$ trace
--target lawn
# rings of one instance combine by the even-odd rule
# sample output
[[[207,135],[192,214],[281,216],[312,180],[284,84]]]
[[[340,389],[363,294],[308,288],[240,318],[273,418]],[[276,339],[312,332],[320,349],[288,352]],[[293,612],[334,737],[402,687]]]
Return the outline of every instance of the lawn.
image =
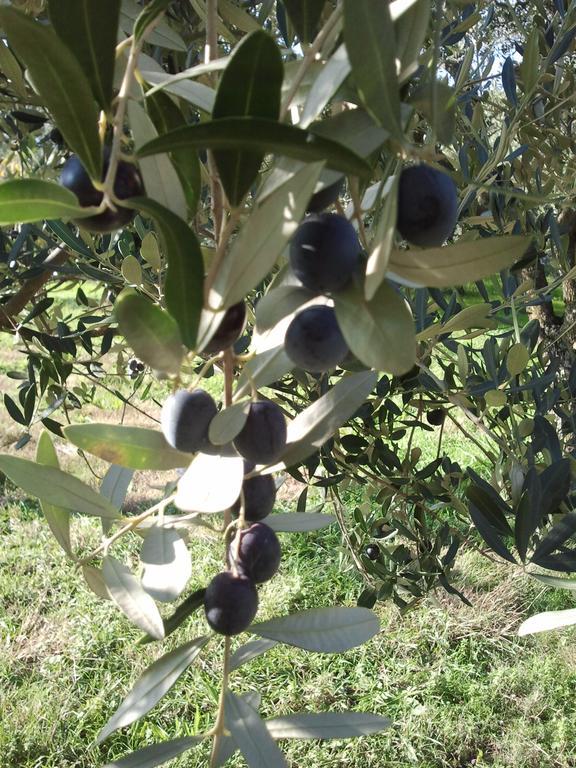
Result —
[[[391,605],[378,606],[383,631],[366,646],[338,656],[311,654],[280,646],[236,672],[232,682],[235,691],[260,690],[264,717],[301,710],[370,710],[392,718],[392,727],[384,735],[350,742],[284,742],[290,766],[424,768],[574,766],[576,759],[576,704],[573,697],[576,675],[573,629],[524,639],[515,637],[521,619],[540,610],[573,607],[569,592],[547,590],[521,573],[469,551],[461,558],[456,582],[474,604],[471,609],[440,592],[404,617]],[[196,733],[211,726],[222,647],[215,641],[206,655],[182,677],[170,694],[140,722],[118,732],[101,747],[93,746],[94,737],[124,697],[146,665],[166,651],[206,631],[201,615],[195,616],[161,646],[135,646],[140,635],[111,604],[93,597],[53,541],[36,503],[7,486],[0,521],[3,547],[0,556],[0,684],[2,691],[0,718],[0,752],[4,768],[89,768],[157,740]],[[312,534],[282,535],[284,557],[280,574],[262,589],[261,618],[290,611],[333,604],[353,605],[361,587],[341,549],[338,531],[334,528]],[[199,536],[190,541],[195,570],[190,589],[203,585],[219,568],[219,547]],[[173,763],[174,768],[200,768],[207,765],[207,746],[202,745]],[[81,546],[98,534],[93,520],[77,519],[75,527],[76,542]],[[237,757],[230,766],[244,764]]]

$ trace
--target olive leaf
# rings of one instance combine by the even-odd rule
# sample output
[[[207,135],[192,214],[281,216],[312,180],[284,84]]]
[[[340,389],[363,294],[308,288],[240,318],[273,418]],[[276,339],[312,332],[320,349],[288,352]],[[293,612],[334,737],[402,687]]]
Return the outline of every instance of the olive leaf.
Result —
[[[153,429],[105,423],[101,424],[75,424],[64,428],[65,437],[80,449],[121,467],[136,470],[152,470],[161,471],[186,466],[190,463],[190,455],[176,450],[169,445],[161,432]]]
[[[459,242],[438,248],[399,250],[392,250],[389,263],[389,277],[414,286],[447,287],[468,283],[479,280],[512,265],[522,258],[532,243],[532,238],[528,236],[510,236],[506,235],[479,239],[473,241]]]
[[[279,116],[281,88],[283,77],[283,67],[281,55],[272,37],[262,29],[246,36],[233,52],[221,77],[212,113],[213,119],[250,116],[277,120]],[[263,152],[219,151],[214,153],[221,181],[231,206],[238,206],[256,178],[264,156]]]
[[[126,289],[117,297],[114,307],[114,311],[120,331],[126,338],[138,358],[155,369],[169,373],[175,373],[179,371],[183,353],[182,341],[178,325],[170,314],[143,296],[130,289]]]
[[[412,315],[406,302],[388,282],[382,282],[371,300],[366,300],[363,287],[359,281],[352,281],[349,285],[335,295],[335,309],[338,322],[348,346],[356,357],[368,367],[389,372],[395,375],[402,375],[412,368],[416,361],[416,341]]]
[[[52,505],[44,501],[41,501],[42,510],[53,534],[60,545],[68,555],[72,555],[72,549],[70,535],[70,511],[65,508]],[[36,456],[36,460],[39,464],[43,464],[59,468],[59,463],[57,454],[51,438],[48,432],[43,430],[38,441]]]
[[[153,599],[144,590],[138,580],[125,565],[109,555],[104,558],[102,571],[105,584],[111,598],[127,618],[136,626],[157,639],[162,639],[164,635],[164,628],[161,616]]]
[[[102,164],[102,153],[98,130],[98,110],[92,94],[91,84],[74,54],[61,40],[52,28],[34,20],[22,13],[11,8],[0,7],[0,24],[7,35],[10,46],[26,66],[37,90],[72,151],[78,155],[92,179],[100,179]]]
[[[133,688],[112,717],[101,730],[97,738],[97,743],[100,743],[116,730],[130,724],[139,719],[153,708],[168,692],[182,675],[195,660],[208,641],[208,636],[201,636],[165,654],[146,669]]]
[[[91,85],[94,97],[104,111],[108,111],[112,100],[114,71],[118,24],[121,4],[120,0],[99,0],[97,4],[89,0],[50,0],[49,7],[50,19],[58,35],[74,54]]]

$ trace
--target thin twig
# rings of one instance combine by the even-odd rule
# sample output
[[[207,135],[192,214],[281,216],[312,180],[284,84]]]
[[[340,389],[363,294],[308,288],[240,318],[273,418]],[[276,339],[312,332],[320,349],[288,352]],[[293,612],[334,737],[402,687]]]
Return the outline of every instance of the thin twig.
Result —
[[[285,98],[281,108],[279,120],[283,121],[287,114],[293,99],[297,92],[308,70],[314,61],[316,56],[322,48],[325,41],[342,16],[343,11],[342,4],[338,5],[317,35],[315,39],[305,52],[304,56],[299,69]]]
[[[450,403],[460,409],[473,424],[488,437],[500,447],[502,451],[506,454],[510,453],[508,446],[488,429],[480,417],[477,416],[456,397],[447,391],[445,383],[434,374],[427,366],[422,363],[417,361],[418,367],[434,380],[436,384],[440,387],[442,393]]]
[[[231,643],[230,638],[226,636],[225,641],[223,665],[223,673],[217,718],[213,731],[213,738],[210,768],[214,768],[217,758],[222,737],[225,733],[225,720],[224,703],[229,679]],[[234,357],[232,347],[224,350],[224,407],[229,407],[232,402],[232,391],[234,372]],[[230,534],[232,529],[231,522],[231,510],[227,509],[224,513],[224,525],[225,531],[224,536],[225,558],[228,561],[228,551]],[[234,546],[234,558],[237,562],[238,556],[240,531],[244,523],[244,502],[242,493],[240,518],[237,522]]]
[[[118,95],[116,99],[116,108],[112,124],[113,128],[113,135],[108,166],[104,181],[99,187],[103,194],[102,205],[115,208],[114,184],[121,153],[121,144],[124,133],[124,125],[129,97],[136,70],[141,48],[147,36],[161,21],[163,14],[161,13],[151,22],[137,41],[131,36],[130,51],[126,67]]]
[[[107,552],[111,545],[114,543],[126,533],[137,527],[138,525],[157,511],[166,507],[174,500],[175,494],[162,500],[150,508],[139,515],[132,518],[112,536],[106,539],[94,550],[88,555],[78,561],[78,565],[86,564],[104,552]]]
[[[227,636],[225,640],[222,681],[216,722],[212,733],[213,737],[212,750],[210,762],[210,768],[216,767],[219,749],[222,738],[225,734],[225,697],[228,686],[228,682],[230,670],[230,665],[231,639]]]
[[[222,226],[223,214],[223,192],[214,158],[213,151],[207,150],[207,163],[210,179],[212,207],[214,235],[214,239],[217,244],[217,246]],[[218,19],[218,0],[207,0],[206,5],[206,29],[205,62],[207,64],[219,57],[218,52],[218,35],[217,31]],[[216,76],[212,74],[212,79]]]
[[[334,513],[336,518],[347,548],[359,572],[362,576],[366,584],[373,588],[373,583],[362,562],[358,556],[351,540],[343,513],[343,505],[335,489],[332,486],[329,490],[333,505]]]
[[[483,447],[481,443],[469,432],[465,429],[463,425],[447,410],[446,414],[454,424],[464,435],[468,439],[482,451],[491,462],[495,461],[494,455]]]
[[[117,99],[117,104],[113,122],[113,135],[108,166],[102,188],[104,205],[114,207],[114,186],[121,147],[121,142],[124,132],[124,128],[128,99],[139,55],[139,46],[133,41],[131,47],[125,72]]]

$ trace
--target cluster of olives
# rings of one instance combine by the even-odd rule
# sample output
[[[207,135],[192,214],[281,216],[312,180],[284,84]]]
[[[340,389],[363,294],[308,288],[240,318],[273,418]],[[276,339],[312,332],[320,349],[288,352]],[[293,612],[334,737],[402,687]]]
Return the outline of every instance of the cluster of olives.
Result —
[[[81,207],[99,206],[103,199],[103,194],[93,184],[90,177],[77,155],[72,155],[65,163],[61,171],[60,182],[63,186],[75,194]],[[125,226],[133,220],[136,210],[116,205],[115,209],[108,207],[100,214],[76,220],[75,224],[90,231],[100,233],[108,233]],[[144,186],[141,176],[136,166],[132,163],[124,160],[119,160],[117,168],[113,187],[115,197],[119,200],[144,195]],[[110,161],[110,150],[106,147],[104,154],[102,181],[104,180]]]
[[[292,271],[304,287],[318,295],[332,295],[345,288],[362,265],[362,251],[355,229],[349,221],[338,214],[317,212],[323,202],[334,202],[333,193],[338,194],[340,187],[333,187],[330,194],[308,206],[308,210],[316,211],[307,217],[298,228],[291,242],[289,256]],[[419,165],[404,169],[399,179],[397,229],[401,236],[411,244],[424,247],[440,246],[452,232],[457,220],[457,197],[455,184],[447,174],[425,165]],[[350,352],[338,324],[335,311],[331,306],[315,305],[298,312],[288,327],[285,338],[285,352],[296,366],[313,373],[326,372],[344,361]]]
[[[228,636],[244,631],[251,623],[257,611],[258,597],[255,585],[269,580],[277,571],[280,561],[280,544],[274,531],[262,521],[273,511],[276,495],[276,485],[272,475],[252,475],[256,464],[271,464],[279,459],[286,445],[287,433],[286,419],[279,406],[270,401],[256,401],[251,403],[245,424],[233,442],[233,449],[244,458],[244,478],[240,496],[232,508],[232,514],[238,518],[243,505],[243,521],[250,526],[240,530],[228,550],[228,570],[216,575],[207,587],[204,604],[207,621],[215,631]],[[201,388],[193,391],[179,390],[168,398],[163,407],[161,417],[162,431],[168,443],[177,450],[193,453],[199,451],[209,453],[221,449],[210,445],[209,434],[210,423],[217,413],[217,407],[213,398]]]
[[[318,295],[332,295],[346,287],[361,264],[361,248],[356,231],[350,222],[342,216],[332,213],[310,214],[300,225],[291,241],[289,256],[292,270],[304,287]],[[334,307],[322,305],[313,305],[302,310],[295,315],[287,330],[284,343],[286,354],[296,366],[312,373],[320,373],[330,370],[343,361],[349,353],[349,349],[338,324]]]
[[[237,535],[228,548],[227,559],[229,569],[218,574],[211,580],[207,587],[204,600],[204,608],[207,621],[211,628],[218,633],[229,636],[237,634],[248,628],[256,615],[258,604],[258,596],[256,585],[270,580],[279,568],[281,556],[281,546],[276,534],[267,524],[257,521],[238,531]]]
[[[164,404],[161,416],[162,431],[168,443],[178,450],[191,453],[233,450],[244,458],[244,478],[240,496],[231,509],[237,519],[243,507],[242,521],[249,527],[240,529],[227,552],[228,569],[214,577],[206,589],[204,604],[207,621],[213,630],[228,636],[244,631],[251,623],[257,611],[258,597],[255,585],[269,580],[277,572],[280,561],[280,544],[274,531],[262,521],[273,511],[276,495],[276,485],[272,475],[252,474],[256,464],[272,464],[279,460],[285,448],[287,437],[287,423],[280,406],[268,400],[255,401],[250,404],[245,424],[230,446],[217,448],[210,443],[209,434],[210,424],[218,411],[214,399],[201,388],[193,391],[180,390],[171,395]],[[216,352],[219,338],[231,339],[231,325],[226,325],[212,344]],[[236,318],[242,314],[235,311]]]
[[[130,379],[135,379],[145,371],[145,367],[144,363],[136,358],[131,358],[128,362],[126,368],[126,372]]]
[[[241,573],[227,570],[216,575],[211,581],[206,589],[204,600],[204,608],[207,621],[213,630],[226,636],[238,634],[246,629],[252,622],[257,613],[258,605],[258,593],[254,581]]]
[[[167,442],[177,450],[189,453],[203,452],[212,453],[218,449],[210,443],[209,434],[210,425],[218,411],[216,403],[208,393],[199,388],[192,391],[180,390],[168,397],[162,409],[161,420],[162,429]],[[234,449],[251,465],[275,463],[281,456],[286,444],[287,434],[286,420],[280,407],[271,401],[261,400],[250,403],[245,424],[233,442]]]
[[[216,575],[207,587],[204,604],[207,621],[214,630],[225,635],[238,634],[249,626],[257,612],[258,598],[255,584],[269,580],[277,571],[280,561],[280,544],[274,531],[262,521],[273,511],[276,495],[276,485],[272,475],[252,475],[255,464],[271,464],[279,459],[286,444],[287,431],[286,420],[279,406],[270,401],[255,401],[250,406],[245,425],[233,441],[233,448],[245,459],[245,476],[240,497],[232,508],[233,516],[238,517],[243,503],[243,519],[250,526],[239,531],[228,552],[229,570]],[[217,407],[213,398],[202,389],[191,391],[179,390],[168,398],[163,407],[161,417],[162,431],[168,443],[179,451],[212,453],[216,448],[210,444],[209,433],[210,423],[217,413]]]
[[[245,464],[242,491],[231,511],[241,521],[227,552],[227,569],[214,577],[206,588],[204,604],[206,619],[213,630],[229,637],[242,632],[252,623],[258,608],[257,585],[271,579],[280,565],[281,547],[275,532],[263,522],[273,509],[276,496],[276,485],[272,475],[253,474],[256,465],[276,463],[281,457],[287,441],[286,419],[279,406],[267,399],[251,402],[244,426],[229,446],[219,447],[212,445],[209,438],[210,424],[219,411],[214,399],[202,389],[176,391],[165,401],[161,416],[162,431],[168,443],[178,451],[211,453],[231,451],[243,457]],[[355,274],[361,272],[363,261],[362,249],[353,225],[341,215],[321,211],[336,200],[343,186],[341,180],[312,196],[307,208],[308,215],[298,228],[291,242],[289,257],[292,271],[304,287],[318,296],[333,296],[347,287]],[[424,164],[404,169],[399,180],[397,228],[400,235],[413,245],[428,247],[440,246],[451,233],[457,221],[456,188],[449,176]],[[285,337],[285,350],[294,365],[312,373],[323,373],[342,363],[350,354],[332,306],[322,304],[310,306],[298,312],[289,324]],[[76,195],[81,206],[99,206],[104,196],[94,185],[77,156],[71,156],[63,166],[60,182]],[[202,352],[211,355],[231,347],[243,332],[247,309],[243,301],[228,308],[217,332]],[[135,210],[120,206],[75,222],[80,226],[95,232],[110,232],[129,223],[135,215]],[[120,159],[114,183],[114,196],[119,201],[144,194],[143,182],[135,165]],[[364,551],[369,560],[377,560],[381,554],[378,545],[372,544]],[[144,368],[138,360],[130,360],[129,375],[136,377]],[[427,415],[431,424],[439,423],[444,414],[438,410]],[[104,151],[103,178],[111,161],[109,150]]]

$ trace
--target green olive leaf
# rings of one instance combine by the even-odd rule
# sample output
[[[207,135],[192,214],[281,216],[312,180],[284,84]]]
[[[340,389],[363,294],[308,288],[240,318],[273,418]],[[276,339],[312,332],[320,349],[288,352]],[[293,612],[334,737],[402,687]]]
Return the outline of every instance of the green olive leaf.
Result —
[[[56,183],[37,179],[13,179],[0,183],[0,226],[18,223],[31,223],[40,221],[44,219],[61,219],[80,218],[94,214],[98,208],[90,207],[80,207],[76,196],[69,190]]]
[[[117,0],[100,0],[96,3],[91,0],[50,0],[49,7],[50,19],[58,35],[75,56],[92,87],[93,95],[103,110],[108,111],[112,100],[116,45],[121,2]]]
[[[151,429],[106,423],[72,424],[64,428],[65,437],[80,449],[118,466],[129,469],[162,471],[187,466],[190,461],[190,455],[175,450],[168,444],[160,431]]]
[[[404,140],[400,125],[400,104],[399,89],[396,71],[395,30],[392,22],[388,0],[344,0],[344,38],[352,70],[352,74],[364,105],[385,129],[398,139]]]
[[[117,298],[114,307],[114,313],[120,330],[138,358],[155,369],[168,373],[178,373],[183,355],[182,341],[176,320],[167,312],[129,287],[121,292]]]
[[[114,519],[119,516],[118,511],[109,501],[80,480],[56,467],[38,463],[13,456],[0,454],[0,469],[11,481],[25,492],[52,506],[83,514],[105,518]]]
[[[103,561],[103,575],[106,587],[113,601],[127,618],[136,626],[157,639],[162,639],[164,635],[164,628],[161,616],[155,602],[144,590],[139,581],[124,564],[107,554]],[[100,738],[105,738],[101,733]]]
[[[259,636],[308,650],[326,653],[341,653],[366,642],[380,630],[380,622],[375,613],[365,608],[328,607],[308,610],[251,625],[251,631]]]
[[[131,198],[134,205],[154,219],[159,231],[167,262],[167,270],[164,285],[164,294],[167,308],[172,318],[176,321],[181,339],[188,348],[193,349],[196,344],[203,302],[204,264],[199,242],[192,230],[185,221],[173,212],[155,201],[145,198]],[[172,343],[173,352],[176,352],[177,343],[174,337]],[[164,322],[168,334],[168,323]],[[181,354],[178,358],[178,366],[181,358]]]
[[[464,284],[479,280],[510,266],[523,257],[533,240],[531,236],[512,236],[506,235],[478,239],[473,241],[459,242],[438,248],[401,250],[393,250],[390,257],[389,266],[390,277],[414,286],[447,287]]]
[[[147,143],[138,152],[139,157],[146,157],[155,153],[170,152],[181,149],[239,150],[268,152],[289,157],[309,163],[325,162],[327,167],[347,174],[364,177],[370,174],[370,166],[353,151],[347,147],[332,140],[320,136],[313,132],[262,118],[250,117],[229,117],[188,126],[174,130]]]
[[[70,149],[78,155],[91,178],[100,180],[102,167],[102,153],[98,130],[98,112],[91,85],[80,64],[72,52],[61,40],[53,29],[11,8],[0,7],[0,24],[7,35],[9,44],[26,66],[36,89],[55,121]]]
[[[261,30],[248,34],[233,52],[221,78],[212,113],[213,119],[251,116],[277,120],[279,115],[283,68],[282,59],[278,48],[271,35]],[[238,206],[256,178],[264,156],[264,152],[216,151],[214,155],[221,181],[231,206]]]
[[[70,535],[70,511],[65,508],[52,505],[44,501],[41,501],[41,507],[45,517],[53,534],[60,545],[68,555],[72,555],[72,549]],[[59,468],[59,463],[57,454],[51,438],[47,431],[43,430],[38,441],[36,455],[36,460],[39,464],[43,464],[54,467]]]
[[[386,281],[381,284],[371,300],[366,300],[361,281],[352,281],[349,286],[335,294],[334,300],[337,319],[343,335],[350,349],[357,358],[368,367],[398,375],[404,374],[416,364],[416,340],[412,315],[404,298]]]
[[[144,567],[142,578],[142,585],[145,591],[156,600],[162,602],[170,602],[176,599],[185,588],[191,575],[192,569],[191,556],[185,541],[177,530],[167,527],[154,527],[147,533],[140,552],[140,560]]]

